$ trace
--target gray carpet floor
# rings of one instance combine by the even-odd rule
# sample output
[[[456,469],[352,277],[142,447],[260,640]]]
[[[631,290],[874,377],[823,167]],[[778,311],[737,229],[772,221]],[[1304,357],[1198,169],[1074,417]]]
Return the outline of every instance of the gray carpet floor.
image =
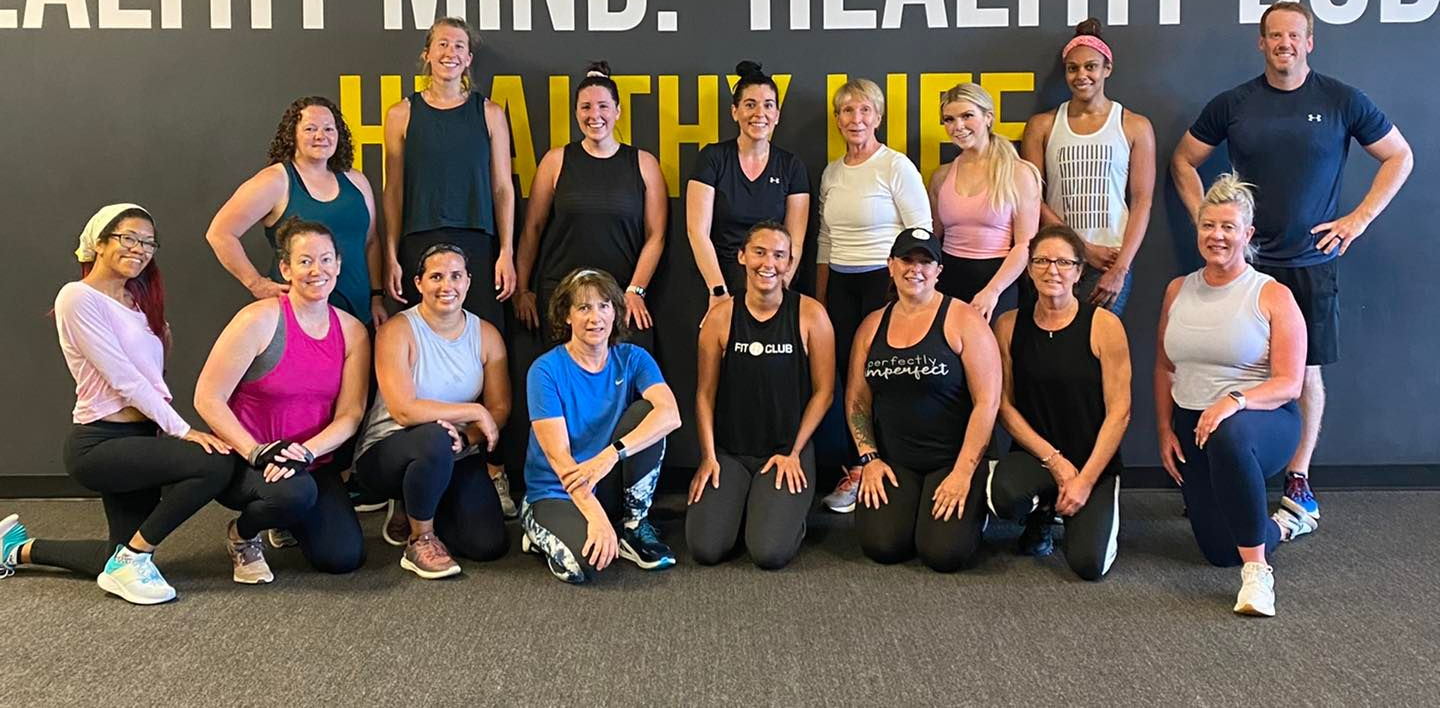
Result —
[[[1094,585],[1073,578],[1060,555],[1040,560],[1010,555],[1018,527],[991,524],[985,558],[975,570],[940,576],[914,563],[884,568],[861,557],[847,517],[817,512],[799,560],[781,572],[758,571],[744,559],[712,569],[685,564],[680,499],[664,499],[660,527],[683,555],[680,567],[650,574],[623,562],[592,587],[570,587],[550,578],[538,557],[520,554],[513,524],[511,555],[491,564],[466,563],[462,577],[425,582],[398,568],[399,552],[379,541],[380,513],[363,517],[370,543],[366,568],[347,577],[310,572],[295,549],[269,552],[277,583],[247,588],[232,584],[221,538],[228,513],[213,504],[168,540],[157,561],[181,596],[169,605],[142,609],[103,594],[90,579],[28,569],[0,582],[0,705],[574,705],[952,705],[1061,703],[1075,705],[1436,705],[1440,678],[1440,549],[1431,530],[1440,507],[1440,492],[1331,492],[1323,495],[1325,523],[1317,533],[1283,547],[1275,558],[1279,617],[1259,620],[1230,614],[1240,571],[1205,566],[1192,542],[1175,493],[1129,492],[1122,499],[1121,553],[1109,577]],[[6,503],[36,534],[72,538],[102,533],[101,511],[95,501],[22,501]]]

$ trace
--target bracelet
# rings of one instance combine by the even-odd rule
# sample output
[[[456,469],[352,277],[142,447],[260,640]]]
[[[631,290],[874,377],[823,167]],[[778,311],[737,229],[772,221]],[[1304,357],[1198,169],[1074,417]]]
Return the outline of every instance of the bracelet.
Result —
[[[370,291],[370,297],[381,297],[385,294],[383,289],[379,288],[372,288]]]
[[[456,430],[463,442],[462,450],[470,447],[474,444],[471,440],[465,429],[457,427]]]
[[[1051,454],[1042,459],[1039,460],[1042,467],[1049,468],[1049,463],[1058,456],[1062,456],[1062,453],[1058,449],[1054,449]]]

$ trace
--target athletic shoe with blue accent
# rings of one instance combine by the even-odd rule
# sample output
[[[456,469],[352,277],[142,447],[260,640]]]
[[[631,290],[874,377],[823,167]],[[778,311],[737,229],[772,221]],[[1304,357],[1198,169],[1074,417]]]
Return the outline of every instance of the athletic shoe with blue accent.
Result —
[[[646,570],[661,570],[674,566],[676,562],[676,558],[672,550],[660,540],[658,533],[648,519],[642,519],[632,528],[628,522],[622,526],[619,542],[618,555]]]
[[[1051,527],[1051,520],[1054,516],[1053,510],[1045,509],[1039,509],[1032,512],[1026,519],[1024,529],[1017,541],[1017,554],[1036,557],[1043,557],[1051,555],[1054,549],[1054,542]]]
[[[151,553],[136,553],[119,544],[107,563],[103,572],[96,578],[100,588],[133,604],[142,605],[153,605],[170,601],[176,597],[175,590],[165,580],[153,563]]]
[[[1290,542],[1301,536],[1315,531],[1319,524],[1312,518],[1304,514],[1298,514],[1283,506],[1273,514],[1272,518],[1282,530],[1282,542]]]
[[[1307,476],[1289,472],[1286,479],[1284,495],[1281,500],[1283,506],[1296,514],[1309,516],[1313,521],[1318,522],[1320,514],[1318,503],[1309,486]]]
[[[18,521],[18,514],[11,514],[0,521],[0,578],[8,577],[14,573],[14,569],[18,564],[19,549],[30,540],[26,528]]]

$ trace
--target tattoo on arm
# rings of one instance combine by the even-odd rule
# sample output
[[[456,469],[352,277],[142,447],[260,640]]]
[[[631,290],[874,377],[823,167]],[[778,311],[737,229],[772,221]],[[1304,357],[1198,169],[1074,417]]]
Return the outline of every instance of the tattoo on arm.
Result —
[[[865,407],[857,405],[852,407],[849,416],[849,422],[852,433],[858,445],[862,447],[876,448],[870,412]]]

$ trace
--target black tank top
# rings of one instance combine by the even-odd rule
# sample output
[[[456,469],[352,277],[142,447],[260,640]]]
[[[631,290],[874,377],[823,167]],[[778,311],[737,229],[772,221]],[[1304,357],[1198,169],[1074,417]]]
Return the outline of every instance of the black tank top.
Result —
[[[914,346],[899,348],[889,345],[887,335],[894,304],[887,305],[865,361],[865,377],[872,393],[872,416],[880,455],[884,460],[903,465],[922,474],[953,465],[961,448],[973,406],[960,357],[951,348],[944,334],[944,323],[953,298],[945,296],[927,333]]]
[[[730,454],[763,457],[790,452],[804,409],[812,394],[808,357],[803,344],[800,317],[802,295],[787,290],[777,311],[767,322],[756,321],[741,297],[735,298],[727,346],[720,365],[715,416],[715,440],[718,448]]]
[[[403,224],[404,234],[410,234],[446,227],[478,230],[495,235],[491,169],[490,136],[485,118],[485,96],[473,91],[465,103],[450,109],[433,109],[417,91],[410,96],[410,117],[405,137]]]
[[[1091,455],[1105,417],[1105,406],[1101,365],[1091,348],[1091,334],[1095,311],[1094,306],[1081,302],[1073,321],[1063,329],[1052,332],[1041,329],[1034,321],[1034,305],[1022,306],[1017,313],[1010,346],[1013,398],[1016,408],[1034,430],[1063,453],[1066,458],[1079,469]],[[1122,467],[1118,451],[1102,474],[1118,474]],[[1017,443],[1012,443],[1012,450],[1024,449]]]
[[[551,215],[541,243],[540,290],[548,293],[573,269],[582,267],[601,269],[611,274],[623,289],[630,283],[644,240],[644,216],[645,186],[639,167],[638,149],[623,143],[610,158],[593,158],[578,141],[565,145],[563,166],[556,182]]]

